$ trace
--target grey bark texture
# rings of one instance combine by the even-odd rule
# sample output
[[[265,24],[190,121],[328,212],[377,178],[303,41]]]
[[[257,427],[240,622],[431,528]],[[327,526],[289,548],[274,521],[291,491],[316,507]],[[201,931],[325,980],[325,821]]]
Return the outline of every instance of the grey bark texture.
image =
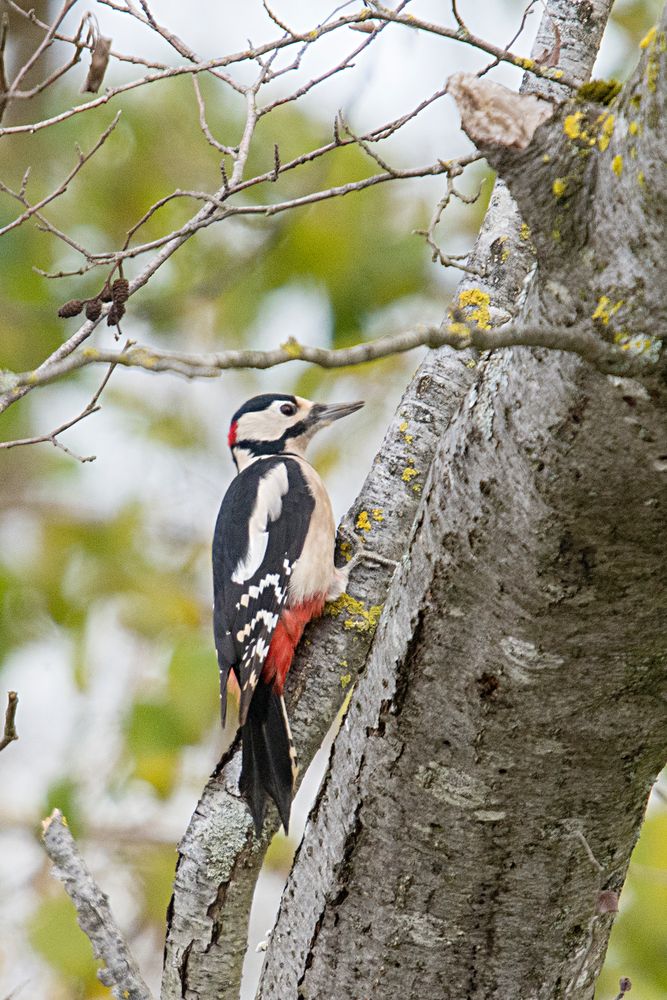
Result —
[[[76,908],[78,922],[90,941],[96,958],[102,960],[103,966],[98,971],[98,979],[111,990],[115,1000],[153,1000],[125,940],[118,927],[109,906],[108,898],[97,885],[81,856],[62,813],[56,809],[43,823],[42,839],[46,850],[54,866],[54,874],[60,879]]]
[[[517,349],[474,361],[444,350],[430,353],[410,385],[350,518],[380,508],[366,541],[384,555],[405,559],[393,579],[379,629],[373,640],[373,626],[390,581],[385,570],[360,571],[351,589],[362,605],[344,605],[309,630],[289,678],[288,703],[302,770],[311,760],[343,699],[342,675],[360,676],[329,773],[297,858],[267,955],[261,997],[588,997],[604,953],[611,917],[596,914],[598,892],[621,886],[651,780],[664,761],[665,619],[655,596],[666,593],[663,551],[667,441],[664,379],[657,370],[642,382],[607,378],[567,355]],[[494,326],[512,317],[588,327],[604,338],[638,336],[655,362],[656,348],[648,339],[664,321],[660,220],[642,218],[661,209],[648,193],[664,190],[664,35],[657,34],[636,76],[612,108],[583,103],[557,107],[523,152],[498,143],[479,146],[502,177],[472,258],[485,276],[459,289],[458,305]],[[221,1000],[237,996],[251,899],[266,843],[254,844],[247,812],[237,795],[238,747],[234,745],[212,775],[182,843],[168,925],[162,993],[163,1000]],[[589,74],[611,3],[551,1],[536,42],[535,56],[552,53],[569,76],[584,81]],[[539,80],[530,90],[563,100],[563,89]],[[584,844],[589,844],[604,871],[591,864]],[[531,230],[522,227],[508,187]]]
[[[522,318],[596,326],[604,338],[643,338],[657,365],[643,382],[605,377],[574,358],[523,349],[486,357],[437,448],[406,559],[391,586],[378,633],[334,749],[332,763],[288,882],[259,988],[262,1000],[333,997],[591,998],[612,922],[608,905],[623,883],[651,784],[666,759],[667,623],[664,531],[667,506],[667,386],[652,335],[664,336],[666,269],[662,224],[665,184],[665,17],[646,50],[635,75],[612,108],[572,103],[556,110],[524,151],[489,142],[481,148],[505,180],[530,228],[539,264],[521,312]],[[583,11],[583,4],[552,4],[550,13]]]

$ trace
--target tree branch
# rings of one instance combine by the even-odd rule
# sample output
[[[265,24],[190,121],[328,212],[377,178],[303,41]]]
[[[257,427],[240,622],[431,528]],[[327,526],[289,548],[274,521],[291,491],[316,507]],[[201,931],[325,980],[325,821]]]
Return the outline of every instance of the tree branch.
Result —
[[[41,219],[40,212],[47,205],[66,192],[70,183],[84,166],[104,144],[118,124],[121,115],[119,111],[88,152],[84,154],[79,150],[77,162],[60,184],[51,192],[34,205],[29,204],[25,193],[26,177],[20,191],[14,191],[0,180],[0,190],[11,196],[25,206],[26,211],[20,216],[0,228],[0,238],[8,232],[18,227],[35,214]]]
[[[116,1000],[152,1000],[151,994],[143,979],[111,912],[107,898],[97,885],[81,856],[61,812],[56,809],[43,823],[42,839],[47,853],[54,865],[54,872],[65,888],[76,908],[79,924],[91,942],[96,957],[104,962],[105,968],[98,971],[98,977],[103,984],[111,989]]]
[[[412,330],[382,337],[347,348],[328,349],[302,344],[293,338],[273,350],[231,350],[210,354],[190,354],[182,352],[162,351],[139,345],[117,352],[103,349],[87,348],[47,367],[13,376],[4,375],[4,380],[12,380],[12,391],[47,384],[75,371],[92,365],[109,364],[154,372],[171,371],[189,378],[218,376],[222,371],[236,369],[267,369],[295,361],[303,361],[328,369],[350,367],[425,346],[432,348],[447,346],[459,351],[473,349],[483,351],[512,347],[539,347],[576,354],[604,373],[634,375],[653,370],[653,359],[608,343],[583,327],[553,327],[509,325],[491,329],[483,329],[474,324],[456,321],[441,327],[420,326]]]

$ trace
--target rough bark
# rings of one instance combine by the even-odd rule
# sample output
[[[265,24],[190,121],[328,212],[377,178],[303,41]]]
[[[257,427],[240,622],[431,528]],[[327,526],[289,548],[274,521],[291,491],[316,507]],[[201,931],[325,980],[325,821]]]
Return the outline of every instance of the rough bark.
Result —
[[[174,892],[169,912],[162,991],[163,999],[205,1000],[238,997],[241,969],[247,944],[247,925],[255,884],[269,839],[278,827],[277,815],[269,815],[261,842],[254,841],[248,810],[237,794],[240,757],[237,740],[220,762],[205,789],[179,849]],[[396,560],[403,555],[435,444],[472,377],[464,356],[443,358],[433,355],[423,363],[385,437],[382,462],[375,464],[347,520],[351,527],[361,511],[367,511],[372,528],[364,540],[368,547]],[[323,619],[308,628],[289,676],[286,697],[302,775],[320,746],[366,656],[387,589],[390,570],[375,566],[356,571],[350,587],[356,603],[339,603]],[[382,511],[383,521],[373,519],[372,511]]]
[[[591,998],[611,925],[608,903],[622,885],[650,786],[667,755],[664,727],[667,632],[664,524],[667,505],[667,389],[661,368],[643,383],[605,377],[572,357],[517,349],[485,359],[438,446],[407,557],[392,582],[382,621],[334,750],[332,763],[287,886],[267,957],[259,996],[265,999],[327,996]],[[489,139],[479,145],[509,186],[531,230],[539,265],[522,309],[522,317],[590,326],[600,335],[657,356],[650,335],[664,334],[665,256],[659,214],[665,185],[665,15],[661,27],[645,47],[638,71],[612,107],[573,103],[556,109],[523,151]],[[587,49],[589,61],[573,68],[580,80],[592,62],[603,5],[550,3],[560,39],[560,64],[572,74],[568,58]]]
[[[268,817],[262,842],[254,842],[249,814],[238,796],[239,752],[236,742],[221,760],[207,784],[179,848],[174,894],[169,908],[161,1000],[230,1000],[237,997],[247,938],[247,924],[255,886],[269,838],[278,827],[277,815]],[[383,521],[370,518],[371,530],[364,540],[368,546],[391,558],[400,559],[405,552],[436,446],[474,379],[473,357],[444,350],[430,352],[408,386],[361,492],[344,521],[351,528],[362,511],[382,510]],[[373,635],[376,613],[386,597],[390,572],[379,566],[356,571],[350,589],[360,606],[346,606],[308,627],[287,681],[286,698],[302,774],[306,770],[342,704],[346,692],[340,680],[344,676],[353,684],[365,661]],[[505,186],[499,181],[494,190],[487,215],[469,262],[484,276],[460,283],[459,296],[474,285],[494,297],[489,322],[494,326],[512,317],[535,259],[531,245],[521,234],[521,221]],[[570,62],[582,79],[590,69],[591,51],[576,49]],[[602,16],[591,43],[595,52],[604,21]],[[504,253],[511,252],[513,268],[504,267]],[[540,32],[548,37],[549,23]]]
[[[237,997],[247,938],[247,924],[255,886],[268,841],[278,826],[277,815],[267,818],[265,836],[259,844],[253,840],[250,816],[238,796],[239,753],[236,742],[224,756],[210,778],[180,846],[173,897],[169,910],[161,997],[165,1000],[230,1000]],[[472,357],[443,350],[430,352],[408,386],[365,484],[344,522],[352,527],[361,511],[381,510],[383,521],[370,518],[371,530],[364,539],[368,546],[397,561],[404,555],[437,443],[475,377]],[[390,572],[376,566],[356,571],[350,589],[360,606],[345,606],[308,627],[288,677],[286,697],[302,775],[319,748],[347,693],[340,680],[344,675],[352,684],[364,664],[373,635],[376,612],[386,597]],[[521,237],[519,218],[505,186],[498,183],[470,261],[485,274],[474,284],[493,294],[492,325],[510,318],[535,259],[529,242]],[[514,268],[503,267],[503,250],[511,251]],[[466,278],[458,291],[463,292],[472,285]]]

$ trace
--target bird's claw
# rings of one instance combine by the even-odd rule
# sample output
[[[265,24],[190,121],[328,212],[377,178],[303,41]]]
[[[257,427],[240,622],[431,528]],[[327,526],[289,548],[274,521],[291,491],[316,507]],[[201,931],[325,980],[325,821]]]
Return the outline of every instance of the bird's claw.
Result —
[[[339,535],[344,543],[347,543],[354,551],[344,568],[348,576],[362,561],[372,562],[395,569],[397,565],[396,561],[372,551],[366,549],[364,539],[352,532],[345,526],[341,525],[339,529]]]

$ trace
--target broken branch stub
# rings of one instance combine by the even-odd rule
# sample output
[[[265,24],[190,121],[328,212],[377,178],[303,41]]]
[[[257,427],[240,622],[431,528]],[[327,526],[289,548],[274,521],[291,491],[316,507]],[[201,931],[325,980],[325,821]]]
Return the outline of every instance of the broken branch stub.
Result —
[[[550,102],[533,95],[516,93],[499,84],[465,73],[457,73],[450,77],[447,84],[447,91],[454,99],[460,114],[462,127],[470,139],[480,150],[488,146],[502,147],[523,150],[529,145],[538,127],[553,115],[554,109]]]

